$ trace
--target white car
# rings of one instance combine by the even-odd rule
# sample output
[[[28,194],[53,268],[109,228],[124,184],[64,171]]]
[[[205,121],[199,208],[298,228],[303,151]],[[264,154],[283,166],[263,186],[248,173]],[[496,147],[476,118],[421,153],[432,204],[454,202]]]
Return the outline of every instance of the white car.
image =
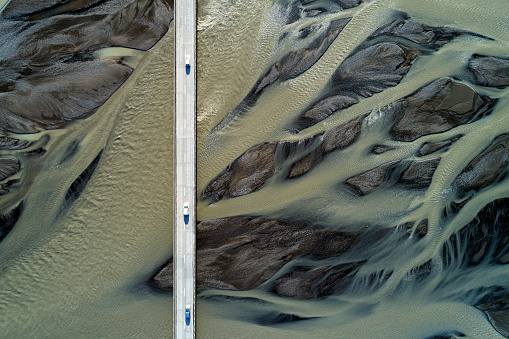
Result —
[[[185,202],[187,203],[184,203],[184,217],[188,217],[189,215],[189,203]]]
[[[186,67],[190,67],[190,57],[191,56],[187,55],[185,57],[185,65]]]

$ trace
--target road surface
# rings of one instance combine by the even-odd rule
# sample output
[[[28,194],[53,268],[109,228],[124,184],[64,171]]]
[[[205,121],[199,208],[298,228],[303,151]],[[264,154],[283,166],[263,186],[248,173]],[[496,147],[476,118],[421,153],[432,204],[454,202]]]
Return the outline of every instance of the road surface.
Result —
[[[195,95],[196,43],[196,7],[195,0],[177,0],[175,4],[175,72],[174,159],[174,299],[173,310],[174,314],[173,333],[174,339],[195,338],[195,245],[196,215],[195,211],[196,169],[196,100]],[[185,203],[189,203],[189,220],[184,219],[183,211]],[[190,308],[190,322],[186,321],[185,309],[188,304]],[[190,67],[186,67],[186,56],[189,56]]]

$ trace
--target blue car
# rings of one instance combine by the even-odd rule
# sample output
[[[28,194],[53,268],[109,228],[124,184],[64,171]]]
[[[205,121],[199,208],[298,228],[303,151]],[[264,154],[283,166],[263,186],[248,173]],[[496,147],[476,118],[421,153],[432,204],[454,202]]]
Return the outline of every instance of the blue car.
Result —
[[[189,325],[190,323],[190,316],[191,318],[190,311],[190,305],[187,305],[185,309],[185,315],[186,321],[186,325]]]
[[[184,220],[185,224],[188,224],[189,220],[189,204],[187,201],[185,204],[184,202],[183,212]]]
[[[188,55],[185,56],[185,60],[186,74],[188,75],[190,74],[190,70],[191,66],[190,61],[190,56]]]

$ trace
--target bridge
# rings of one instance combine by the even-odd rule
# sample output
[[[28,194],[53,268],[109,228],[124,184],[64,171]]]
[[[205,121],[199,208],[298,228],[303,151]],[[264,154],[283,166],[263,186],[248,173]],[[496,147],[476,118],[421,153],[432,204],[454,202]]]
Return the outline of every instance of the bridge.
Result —
[[[196,0],[179,0],[174,2],[175,20],[175,70],[174,89],[175,93],[174,102],[174,225],[173,262],[174,266],[173,337],[178,339],[195,337],[195,288],[196,254],[196,125]],[[188,204],[189,217],[184,216],[184,204]],[[186,315],[187,306],[189,310],[189,319]]]

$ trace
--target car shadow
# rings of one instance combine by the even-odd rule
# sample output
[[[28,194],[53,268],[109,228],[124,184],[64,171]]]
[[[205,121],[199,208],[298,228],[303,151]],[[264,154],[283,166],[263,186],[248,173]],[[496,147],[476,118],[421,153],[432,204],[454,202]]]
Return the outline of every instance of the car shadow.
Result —
[[[186,66],[186,74],[189,75],[190,73],[191,66],[190,68],[190,66]]]
[[[184,223],[187,225],[189,222],[189,215],[185,215],[184,218]]]

